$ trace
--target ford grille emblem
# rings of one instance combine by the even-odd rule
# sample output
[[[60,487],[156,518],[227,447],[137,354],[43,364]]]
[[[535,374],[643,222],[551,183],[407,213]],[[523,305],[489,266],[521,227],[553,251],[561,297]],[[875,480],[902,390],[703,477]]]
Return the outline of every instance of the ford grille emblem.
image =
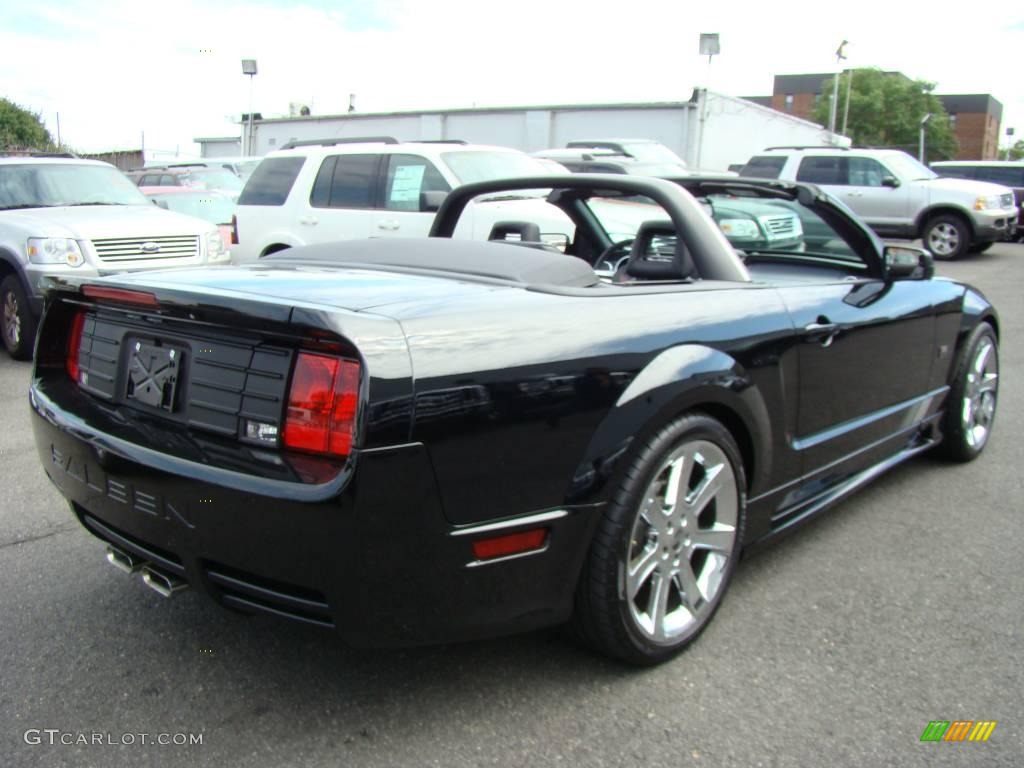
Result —
[[[144,243],[140,246],[140,250],[144,253],[150,254],[160,252],[160,247],[157,243],[149,241]]]

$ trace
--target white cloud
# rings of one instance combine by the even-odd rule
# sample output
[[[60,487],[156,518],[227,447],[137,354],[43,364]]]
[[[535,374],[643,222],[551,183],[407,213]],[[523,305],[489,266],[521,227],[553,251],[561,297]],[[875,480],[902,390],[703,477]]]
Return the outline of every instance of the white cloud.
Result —
[[[838,41],[848,38],[849,65],[899,70],[910,76],[937,81],[939,92],[990,92],[1005,105],[1003,126],[1018,125],[1024,133],[1024,103],[1015,56],[1024,40],[1021,18],[993,21],[993,13],[968,13],[960,6],[860,2],[853,10],[811,2],[731,2],[714,4],[647,0],[610,4],[525,0],[504,4],[448,0],[394,0],[372,6],[372,24],[359,4],[275,6],[267,3],[205,0],[99,3],[75,0],[60,7],[39,8],[0,19],[0,81],[7,83],[5,96],[42,112],[52,130],[59,109],[63,139],[82,150],[137,147],[144,130],[148,147],[186,149],[194,136],[238,134],[228,118],[248,110],[249,86],[239,67],[242,56],[258,59],[254,108],[267,116],[286,113],[290,101],[308,103],[318,115],[345,111],[349,93],[356,93],[359,111],[544,103],[686,100],[697,83],[737,95],[770,94],[773,75],[831,70]],[[720,32],[723,49],[710,68],[696,50],[699,32]]]

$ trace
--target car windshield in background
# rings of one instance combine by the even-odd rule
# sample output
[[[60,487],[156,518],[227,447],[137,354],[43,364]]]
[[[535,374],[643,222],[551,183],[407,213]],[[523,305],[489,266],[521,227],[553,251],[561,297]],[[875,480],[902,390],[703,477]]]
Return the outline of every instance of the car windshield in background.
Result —
[[[0,209],[67,206],[74,205],[144,205],[149,203],[136,186],[119,171],[111,166],[61,164],[25,164],[0,166]]]
[[[713,194],[698,199],[734,248],[746,255],[761,254],[791,255],[801,257],[815,257],[860,263],[861,259],[845,240],[815,212],[795,201]],[[613,243],[633,239],[643,222],[668,219],[667,214],[662,207],[648,198],[635,196],[626,198],[590,198],[588,205]]]
[[[668,164],[678,167],[685,167],[684,161],[668,148],[660,144],[654,143],[638,143],[636,144],[624,144],[623,148],[639,162]]]
[[[238,176],[243,183],[251,176],[259,164],[260,160],[255,160],[239,162],[236,166]]]
[[[241,191],[243,184],[240,178],[228,170],[216,169],[201,169],[192,171],[187,174],[187,186],[201,186],[210,189],[223,189],[233,191]]]
[[[227,195],[197,190],[177,193],[157,193],[148,195],[151,199],[165,204],[169,210],[197,217],[214,224],[229,224],[235,208],[235,201]]]
[[[551,172],[548,166],[529,156],[513,152],[485,151],[445,152],[442,157],[462,184],[506,178],[516,178],[547,175]]]
[[[932,179],[939,178],[938,174],[933,171],[910,156],[905,154],[892,154],[884,157],[883,162],[900,177],[905,180]]]

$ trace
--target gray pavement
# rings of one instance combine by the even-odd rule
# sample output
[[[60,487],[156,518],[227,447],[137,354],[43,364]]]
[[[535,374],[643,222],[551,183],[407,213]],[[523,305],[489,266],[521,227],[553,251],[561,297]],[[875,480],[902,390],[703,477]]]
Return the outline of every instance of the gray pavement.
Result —
[[[718,616],[700,640],[679,658],[657,669],[637,671],[595,657],[557,630],[472,644],[398,651],[358,651],[342,646],[329,635],[275,620],[231,614],[193,592],[168,602],[102,562],[103,547],[75,524],[38,465],[32,444],[25,393],[30,366],[0,357],[0,765],[424,766],[539,765],[619,766],[1024,766],[1024,710],[1022,481],[1015,435],[1023,430],[1024,245],[999,245],[982,255],[939,266],[939,273],[970,281],[989,294],[1002,315],[1002,383],[997,425],[985,456],[971,465],[950,465],[925,457],[902,466],[805,528],[744,562]],[[919,743],[925,725],[935,719],[997,720],[989,743]],[[58,729],[67,741],[96,732],[134,745],[49,745],[24,743],[27,729]],[[202,745],[142,745],[140,734],[202,734]]]

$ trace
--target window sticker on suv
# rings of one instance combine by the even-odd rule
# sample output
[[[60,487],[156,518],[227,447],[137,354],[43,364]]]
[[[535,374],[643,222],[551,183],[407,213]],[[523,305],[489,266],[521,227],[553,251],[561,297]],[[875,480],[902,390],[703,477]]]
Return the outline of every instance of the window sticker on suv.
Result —
[[[395,168],[388,195],[389,203],[399,203],[418,202],[425,169],[423,164],[417,165],[400,165]]]

